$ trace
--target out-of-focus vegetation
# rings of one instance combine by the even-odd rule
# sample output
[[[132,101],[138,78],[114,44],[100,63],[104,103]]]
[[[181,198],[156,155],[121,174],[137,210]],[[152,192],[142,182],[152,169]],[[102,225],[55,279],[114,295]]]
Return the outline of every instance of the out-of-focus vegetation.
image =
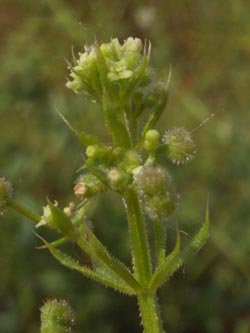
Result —
[[[67,90],[65,84],[67,72],[65,58],[71,60],[71,45],[77,51],[95,40],[104,42],[116,36],[122,40],[131,35],[153,41],[152,63],[162,77],[167,78],[171,63],[172,73],[169,104],[159,128],[167,129],[175,125],[193,129],[197,145],[197,155],[193,162],[172,172],[182,197],[180,208],[169,223],[169,249],[175,236],[176,223],[184,231],[183,242],[198,229],[204,215],[206,199],[209,192],[212,228],[210,240],[200,254],[191,260],[184,271],[179,271],[167,286],[160,291],[163,316],[171,333],[246,333],[250,331],[250,226],[249,209],[250,187],[249,171],[250,153],[249,115],[250,105],[250,3],[242,0],[216,1],[183,0],[179,1],[83,1],[73,0],[17,1],[1,0],[0,7],[1,78],[0,85],[0,174],[12,180],[17,190],[17,196],[21,202],[31,206],[40,213],[47,196],[52,200],[56,199],[65,204],[73,198],[72,188],[77,169],[82,163],[81,148],[68,131],[58,115],[57,110],[63,113],[74,124],[87,130],[91,127],[96,134],[104,140],[109,141],[104,128],[102,116],[96,106]],[[33,224],[8,211],[1,219],[0,249],[0,333],[30,333],[39,331],[39,308],[48,297],[66,298],[77,312],[79,332],[112,333],[140,332],[135,301],[103,288],[73,272],[68,271],[57,263],[47,252],[34,249],[40,243],[33,234]],[[121,206],[115,197],[102,197],[95,207],[96,211],[92,218],[97,232],[114,252],[124,260],[128,261],[127,252],[128,246],[125,221]],[[203,126],[194,129],[213,112],[217,114]]]

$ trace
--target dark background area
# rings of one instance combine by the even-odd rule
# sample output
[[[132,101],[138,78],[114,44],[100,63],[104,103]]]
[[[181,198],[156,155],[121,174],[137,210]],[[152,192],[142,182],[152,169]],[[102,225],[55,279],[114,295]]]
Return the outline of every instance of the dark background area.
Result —
[[[15,185],[18,200],[40,214],[47,197],[66,205],[73,197],[72,189],[77,169],[82,163],[82,148],[63,124],[56,110],[60,110],[72,123],[97,135],[104,141],[109,141],[99,109],[65,87],[66,78],[68,74],[65,59],[71,60],[71,46],[77,52],[83,50],[83,46],[94,41],[108,42],[112,36],[123,40],[130,36],[152,40],[152,65],[163,79],[167,78],[171,64],[172,74],[169,105],[158,127],[163,132],[174,126],[182,126],[193,129],[213,113],[217,114],[194,132],[198,154],[190,164],[178,168],[169,166],[181,197],[181,206],[168,224],[169,251],[174,240],[176,223],[186,233],[182,236],[184,245],[198,229],[203,220],[208,192],[210,196],[211,236],[204,249],[181,270],[160,291],[159,295],[167,333],[248,333],[250,329],[250,220],[249,216],[250,108],[250,2],[241,0],[215,1],[182,0],[178,1],[141,1],[137,0],[111,1],[48,0],[40,1],[1,0],[0,5],[0,175],[9,178]],[[32,223],[9,211],[0,220],[0,333],[31,333],[39,331],[39,308],[47,298],[66,298],[77,313],[78,332],[113,333],[141,332],[135,300],[106,289],[61,266],[47,252],[35,249],[39,244]],[[115,196],[102,196],[96,205],[92,220],[101,239],[123,260],[129,262],[127,232],[123,209]]]

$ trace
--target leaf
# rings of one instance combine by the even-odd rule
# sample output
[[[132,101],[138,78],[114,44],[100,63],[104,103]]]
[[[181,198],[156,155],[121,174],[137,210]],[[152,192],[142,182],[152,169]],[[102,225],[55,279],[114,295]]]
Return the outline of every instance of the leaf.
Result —
[[[165,263],[166,266],[165,271],[163,267],[157,275],[159,274],[159,277],[153,276],[151,283],[151,288],[156,289],[163,283],[169,279],[182,265],[202,248],[206,242],[209,236],[209,217],[208,204],[207,207],[205,217],[205,221],[202,226],[193,239],[184,251],[180,255],[174,256],[173,254],[174,250],[172,253],[174,260],[168,260],[169,264]],[[169,258],[167,256],[166,260]]]
[[[85,228],[86,234],[89,239],[89,244],[91,248],[91,252],[95,254],[95,257],[101,261],[105,267],[112,271],[117,275],[124,281],[132,288],[136,291],[140,290],[140,285],[129,270],[127,266],[120,262],[119,260],[112,256],[110,254],[104,245],[99,241],[90,228],[85,224]]]
[[[90,135],[85,133],[82,130],[81,132],[74,128],[64,116],[58,111],[59,114],[62,119],[68,127],[75,135],[81,143],[85,146],[87,146],[95,144],[100,144],[99,140],[94,137]]]
[[[163,262],[165,258],[166,250],[165,252],[166,234],[166,227],[161,221],[157,220],[153,220],[153,225],[154,241],[154,245],[156,264],[158,266],[160,266]]]
[[[169,275],[169,273],[171,270],[173,264],[174,264],[180,253],[180,239],[179,232],[177,232],[176,244],[172,252],[166,257],[164,262],[158,267],[151,279],[150,284],[149,290],[151,291],[155,291],[158,287],[164,283]]]
[[[96,281],[108,287],[110,287],[116,290],[126,294],[133,295],[135,294],[132,288],[131,288],[121,280],[117,278],[114,279],[112,274],[106,274],[105,271],[99,272],[92,270],[85,266],[80,265],[77,261],[54,247],[53,243],[49,243],[44,239],[41,236],[37,235],[43,242],[53,256],[63,265],[71,269],[76,270],[81,273],[87,277]]]
[[[161,97],[157,103],[152,108],[150,112],[150,115],[146,123],[143,128],[141,136],[142,140],[143,140],[147,131],[154,127],[157,122],[161,116],[165,108],[168,101],[168,94],[166,91],[166,95]]]
[[[189,258],[195,254],[203,247],[207,240],[209,236],[209,215],[208,204],[207,207],[205,217],[205,221],[204,223],[191,242],[187,248],[182,255],[181,258],[182,263],[185,263]]]
[[[99,167],[89,166],[87,165],[86,167],[88,168],[90,172],[104,184],[107,188],[111,189],[109,182],[109,180],[105,171]]]
[[[66,237],[62,237],[50,243],[52,246],[57,247],[62,245],[66,243],[69,239]],[[44,249],[48,247],[45,245],[43,245],[35,248],[40,249]]]

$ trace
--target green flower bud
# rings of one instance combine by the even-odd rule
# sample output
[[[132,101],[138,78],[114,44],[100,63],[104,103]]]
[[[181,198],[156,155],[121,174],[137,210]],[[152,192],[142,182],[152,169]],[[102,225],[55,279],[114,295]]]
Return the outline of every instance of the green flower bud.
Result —
[[[165,194],[157,195],[154,196],[146,199],[145,202],[145,209],[151,219],[155,219],[166,220],[169,218],[176,208],[177,204],[177,197],[174,193],[170,192],[166,192]]]
[[[157,130],[153,129],[151,129],[146,132],[143,144],[144,149],[150,152],[154,151],[157,147],[159,144],[160,134]]]
[[[93,165],[97,163],[98,162],[104,162],[104,158],[105,154],[107,151],[106,147],[103,146],[99,144],[93,144],[95,145],[90,145],[87,147],[85,152],[87,157],[88,157],[88,164]]]
[[[104,151],[103,147],[97,144],[93,144],[95,145],[89,145],[86,149],[86,154],[88,157],[95,158],[99,158],[103,156],[104,155]]]
[[[143,47],[142,42],[139,38],[137,38],[129,37],[124,43],[122,47],[122,50],[129,52],[135,52],[139,53],[141,52]]]
[[[135,176],[135,180],[134,183],[139,192],[141,196],[153,196],[163,194],[170,190],[172,188],[171,179],[171,178],[168,172],[163,168],[159,166],[155,167],[147,167],[142,168],[140,172]]]
[[[14,195],[12,184],[6,179],[7,178],[2,177],[0,179],[0,214],[3,214],[6,208],[8,207],[9,201],[13,199]]]
[[[128,182],[128,174],[116,168],[114,168],[110,170],[108,174],[108,178],[110,182],[110,186],[115,190],[118,191],[122,191],[126,186]]]
[[[114,49],[112,44],[110,43],[103,43],[102,45],[101,43],[100,50],[102,54],[105,58],[112,58],[114,54]]]
[[[121,147],[115,147],[112,151],[113,155],[115,158],[120,156],[122,152],[122,151]]]
[[[126,172],[131,173],[133,173],[133,170],[139,166],[141,162],[140,157],[135,151],[128,151],[126,154],[124,159],[122,163],[122,167],[124,168]]]
[[[105,191],[106,189],[104,185],[102,183],[98,178],[91,174],[87,174],[83,175],[78,178],[74,187],[74,193],[76,197],[81,198],[88,198],[93,197],[93,196]]]
[[[177,164],[177,165],[185,163],[191,160],[194,156],[196,152],[195,149],[195,145],[192,138],[191,133],[191,132],[184,128],[174,128],[174,129],[167,131],[164,137],[164,143],[166,144],[168,151],[168,156],[171,162]]]
[[[65,300],[48,300],[41,308],[41,333],[73,333],[74,328],[75,324],[75,318],[73,310]]]

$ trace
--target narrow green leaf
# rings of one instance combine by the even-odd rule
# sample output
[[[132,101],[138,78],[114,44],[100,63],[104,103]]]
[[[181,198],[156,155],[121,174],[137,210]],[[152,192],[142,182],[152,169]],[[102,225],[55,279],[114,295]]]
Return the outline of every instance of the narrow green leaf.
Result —
[[[105,171],[99,167],[87,166],[87,167],[91,173],[103,183],[107,188],[111,189],[107,175]]]
[[[209,236],[209,213],[208,204],[207,207],[205,217],[205,221],[204,223],[191,242],[187,248],[183,253],[181,256],[182,264],[186,262],[191,256],[195,254],[203,247],[207,240]]]
[[[132,288],[136,291],[140,290],[140,286],[139,284],[130,271],[127,266],[122,263],[116,258],[111,255],[103,244],[99,241],[90,228],[85,224],[85,228],[86,234],[89,240],[89,244],[92,250],[91,252],[94,253],[97,258],[102,261],[103,264],[116,274]]]
[[[63,265],[71,269],[76,270],[81,273],[87,277],[96,281],[108,287],[110,287],[120,292],[131,295],[135,294],[132,288],[127,285],[120,279],[116,278],[111,274],[105,274],[105,271],[99,272],[92,270],[86,266],[81,265],[74,259],[70,257],[54,247],[53,243],[49,243],[39,235],[37,236],[43,241],[45,245],[53,256]]]
[[[62,237],[50,243],[53,247],[57,247],[62,245],[66,243],[69,239],[66,237]],[[44,249],[48,247],[45,245],[43,245],[35,248],[40,249]]]
[[[160,286],[163,282],[168,280],[183,264],[185,264],[188,259],[199,251],[203,247],[207,240],[209,236],[209,217],[208,204],[207,207],[205,217],[205,221],[200,229],[187,247],[181,254],[176,256],[166,268],[161,277],[162,278],[157,278],[157,281],[155,276],[153,276],[152,280],[151,285],[152,290],[154,290]],[[156,271],[155,275],[158,273]]]
[[[58,111],[59,114],[62,119],[68,127],[75,135],[81,143],[85,146],[87,146],[95,144],[100,144],[99,140],[96,138],[90,135],[85,133],[82,130],[81,132],[74,128],[64,116]]]
[[[172,267],[176,260],[179,256],[180,252],[180,239],[179,232],[177,232],[176,244],[172,252],[166,257],[164,261],[156,270],[151,279],[150,284],[149,290],[151,291],[155,291],[158,287],[164,283],[168,277]]]
[[[164,97],[162,96],[152,109],[150,113],[150,115],[147,121],[142,130],[142,134],[141,135],[143,141],[145,135],[147,131],[154,127],[157,122],[161,116],[167,104],[168,98],[168,93],[166,93],[166,95]]]
[[[164,261],[166,252],[165,248],[166,246],[166,227],[162,222],[158,220],[155,220],[151,222],[153,222],[154,242],[155,258],[156,262],[156,266],[160,266]]]

